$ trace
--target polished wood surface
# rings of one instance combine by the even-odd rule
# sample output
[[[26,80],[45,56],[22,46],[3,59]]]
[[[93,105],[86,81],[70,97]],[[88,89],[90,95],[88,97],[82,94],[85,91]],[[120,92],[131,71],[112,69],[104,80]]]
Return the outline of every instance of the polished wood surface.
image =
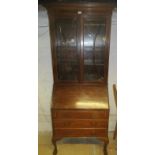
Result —
[[[54,84],[52,98],[51,114],[53,131],[52,141],[55,148],[53,154],[53,155],[57,155],[57,148],[56,141],[66,137],[96,137],[104,143],[104,154],[107,155],[108,133],[109,111],[110,111],[108,99],[107,79],[108,75],[109,48],[110,46],[110,32],[112,11],[117,4],[111,3],[100,3],[45,3],[43,4],[48,10],[50,28],[51,44],[52,57],[54,80]]]
[[[108,123],[107,119],[103,120],[104,119],[94,119],[96,120],[88,119],[76,119],[76,122],[73,118],[71,119],[56,119],[56,120],[54,119],[53,121],[55,128],[104,128],[108,129]]]
[[[97,109],[95,110],[89,109],[91,110],[80,109],[82,110],[77,109],[73,110],[62,110],[52,109],[52,117],[55,118],[59,119],[62,118],[70,119],[68,118],[78,119],[82,119],[80,118],[85,119],[107,119],[109,115],[109,109],[105,109],[101,110]]]
[[[53,124],[52,123],[53,129],[53,145],[56,146],[55,141],[60,139],[64,137],[95,137],[104,142],[105,143],[103,151],[107,154],[106,147],[109,140],[108,139],[108,127],[109,115],[108,92],[107,87],[102,85],[70,85],[72,84],[66,85],[54,85],[53,91],[52,102],[53,103],[51,109]],[[54,155],[57,153],[57,147],[54,151]]]
[[[53,92],[53,96],[52,103],[53,103],[52,108],[57,109],[90,109],[109,109],[108,98],[108,92],[106,87],[101,86],[97,85],[98,86],[94,86],[88,85],[90,86],[72,85],[69,85],[65,86],[54,86]]]
[[[67,129],[65,128],[66,129],[62,128],[55,128],[55,136],[59,138],[60,136],[60,138],[63,137],[100,137],[107,136],[108,132],[108,130],[103,128],[98,128],[100,129],[94,128],[95,129],[86,128],[82,128],[78,129],[72,128]]]
[[[108,68],[109,55],[110,39],[110,32],[111,18],[112,10],[116,6],[112,4],[96,3],[98,4],[91,3],[83,4],[77,3],[79,4],[74,3],[64,4],[60,3],[54,4],[50,3],[50,4],[45,5],[48,11],[50,22],[49,21],[52,42],[51,46],[52,54],[53,72],[55,84],[72,82],[73,83],[95,83],[93,82],[107,84]],[[92,30],[87,35],[85,34],[86,30],[86,26],[93,24],[93,29],[92,26],[87,27],[87,30]],[[103,33],[100,32],[101,28],[105,32]],[[87,42],[90,48],[85,44]],[[84,39],[86,35],[87,40]]]

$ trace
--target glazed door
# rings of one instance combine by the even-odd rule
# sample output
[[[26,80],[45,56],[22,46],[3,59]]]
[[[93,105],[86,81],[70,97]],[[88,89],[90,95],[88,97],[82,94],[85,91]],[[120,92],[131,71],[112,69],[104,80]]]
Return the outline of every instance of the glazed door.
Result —
[[[53,54],[54,68],[55,81],[62,82],[80,82],[84,83],[91,82],[103,82],[107,80],[108,57],[107,48],[107,41],[106,43],[107,35],[107,17],[103,15],[89,15],[85,13],[80,12],[80,14],[77,13],[73,14],[62,14],[54,17],[54,29],[55,33],[54,40],[54,50]]]
[[[55,17],[55,22],[54,20],[55,28],[55,52],[56,62],[56,69],[57,81],[63,81],[63,82],[67,81],[71,82],[72,81],[74,82],[79,80],[79,46],[78,37],[79,25],[78,18],[77,16],[73,14],[74,15],[60,15],[57,17]]]
[[[105,75],[105,69],[104,71],[105,65],[105,53],[106,47],[105,49],[106,39],[106,18],[103,17],[105,16],[90,16],[86,15],[83,19],[83,80],[86,81],[92,82],[97,81],[95,82],[100,82],[104,81]]]

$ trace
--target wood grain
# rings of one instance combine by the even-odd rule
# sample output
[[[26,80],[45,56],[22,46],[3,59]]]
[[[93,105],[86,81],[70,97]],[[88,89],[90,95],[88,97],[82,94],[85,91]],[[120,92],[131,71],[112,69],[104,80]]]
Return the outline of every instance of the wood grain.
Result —
[[[109,106],[108,91],[107,87],[109,55],[110,40],[110,36],[111,20],[112,10],[116,7],[116,3],[76,3],[78,2],[70,3],[60,3],[49,1],[42,3],[48,11],[50,27],[51,44],[52,60],[53,66],[54,82],[52,98],[51,114],[53,130],[53,134],[52,141],[54,146],[54,150],[53,155],[57,155],[57,148],[56,141],[62,138],[67,137],[96,137],[108,145],[108,129],[109,113],[110,109]],[[92,22],[96,19],[104,19],[105,29],[105,35],[103,39],[105,38],[103,53],[104,58],[103,62],[105,63],[101,67],[103,67],[103,78],[95,78],[91,81],[84,79],[84,71],[85,73],[84,64],[84,24],[87,18]],[[77,42],[75,50],[76,54],[79,64],[75,70],[77,71],[76,77],[72,78],[65,78],[71,76],[65,72],[62,66],[62,73],[66,73],[59,77],[58,67],[59,67],[58,53],[57,43],[62,39],[58,40],[56,28],[57,20],[62,19],[63,23],[65,19],[70,19],[76,20],[77,26],[75,38]],[[65,52],[65,59],[70,60],[74,55],[68,52],[68,59]],[[103,153],[107,154],[106,149],[107,145],[104,145]],[[73,51],[73,48],[68,49],[66,51]],[[69,32],[73,30],[66,30],[66,34]],[[64,53],[65,51],[62,47],[61,52]],[[91,51],[89,52],[99,52],[97,51]],[[80,10],[80,14],[78,13]]]
[[[53,118],[60,119],[107,119],[109,115],[109,111],[107,110],[53,110]]]
[[[108,92],[106,87],[98,85],[94,86],[88,85],[87,86],[75,85],[59,86],[55,85],[53,90],[52,107],[54,109],[90,109],[109,109],[108,98]]]
[[[77,120],[73,119],[57,119],[55,120],[54,118],[53,123],[54,127],[57,128],[103,128],[108,129],[108,122],[105,118],[105,120],[101,119],[94,119],[96,120],[88,119],[75,119]]]
[[[108,133],[107,129],[104,129],[100,128],[102,129],[98,128],[100,129],[92,128],[94,129],[89,128],[75,129],[76,128],[70,129],[70,128],[68,129],[64,128],[66,129],[62,128],[55,128],[55,131],[54,132],[56,137],[104,137],[104,136],[106,137]]]

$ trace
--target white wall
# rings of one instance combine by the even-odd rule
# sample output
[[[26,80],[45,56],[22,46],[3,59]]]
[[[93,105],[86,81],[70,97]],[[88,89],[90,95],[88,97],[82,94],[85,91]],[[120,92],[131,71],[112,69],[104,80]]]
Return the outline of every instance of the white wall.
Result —
[[[50,46],[50,42],[48,22],[48,18],[46,10],[41,7],[39,7],[39,11],[38,16],[39,14],[38,21],[38,26],[39,24],[38,31],[39,29],[38,35],[39,33],[38,40],[38,64],[39,68],[38,73],[39,73],[38,78],[38,82],[39,91],[38,89],[39,100],[38,115],[39,113],[38,119],[39,117],[39,131],[50,131],[52,130],[51,126],[50,107],[51,95],[52,93],[53,79],[51,60]],[[112,32],[110,51],[109,75],[109,91],[110,99],[109,97],[110,105],[110,118],[109,129],[110,131],[114,130],[116,117],[116,110],[112,92],[112,83],[116,83],[117,73],[117,61],[116,63],[117,58],[117,54],[116,48],[117,50],[116,44],[117,46],[116,39],[117,28],[116,21],[116,11],[113,15],[112,25],[112,29],[111,34]]]
[[[39,7],[38,28],[38,70],[38,85],[39,91],[38,89],[39,103],[38,111],[39,117],[38,115],[39,120],[38,125],[39,123],[39,131],[51,131],[51,127],[50,108],[50,103],[52,91],[53,81],[52,68],[51,61],[50,42],[49,31],[48,22],[47,13]]]
[[[115,129],[116,119],[116,108],[114,100],[113,91],[113,84],[117,84],[117,14],[116,10],[114,11],[113,12],[112,20],[111,35],[111,41],[110,48],[109,65],[109,70],[108,81],[109,97],[110,109],[109,130],[111,131]]]

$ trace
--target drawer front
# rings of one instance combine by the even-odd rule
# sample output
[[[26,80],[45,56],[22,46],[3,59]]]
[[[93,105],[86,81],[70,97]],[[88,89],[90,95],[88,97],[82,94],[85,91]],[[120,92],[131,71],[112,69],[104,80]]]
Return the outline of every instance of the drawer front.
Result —
[[[109,115],[109,111],[107,110],[97,110],[99,111],[95,110],[53,110],[52,113],[53,118],[60,119],[72,119],[70,118],[75,119],[107,119]]]
[[[107,137],[108,135],[108,130],[106,129],[54,129],[54,136],[59,137]]]
[[[78,119],[74,120],[70,119],[57,119],[55,120],[54,118],[53,122],[54,128],[106,128],[107,130],[108,126],[108,120],[97,119],[96,121],[96,119],[92,120],[91,118],[91,120],[87,119]]]

